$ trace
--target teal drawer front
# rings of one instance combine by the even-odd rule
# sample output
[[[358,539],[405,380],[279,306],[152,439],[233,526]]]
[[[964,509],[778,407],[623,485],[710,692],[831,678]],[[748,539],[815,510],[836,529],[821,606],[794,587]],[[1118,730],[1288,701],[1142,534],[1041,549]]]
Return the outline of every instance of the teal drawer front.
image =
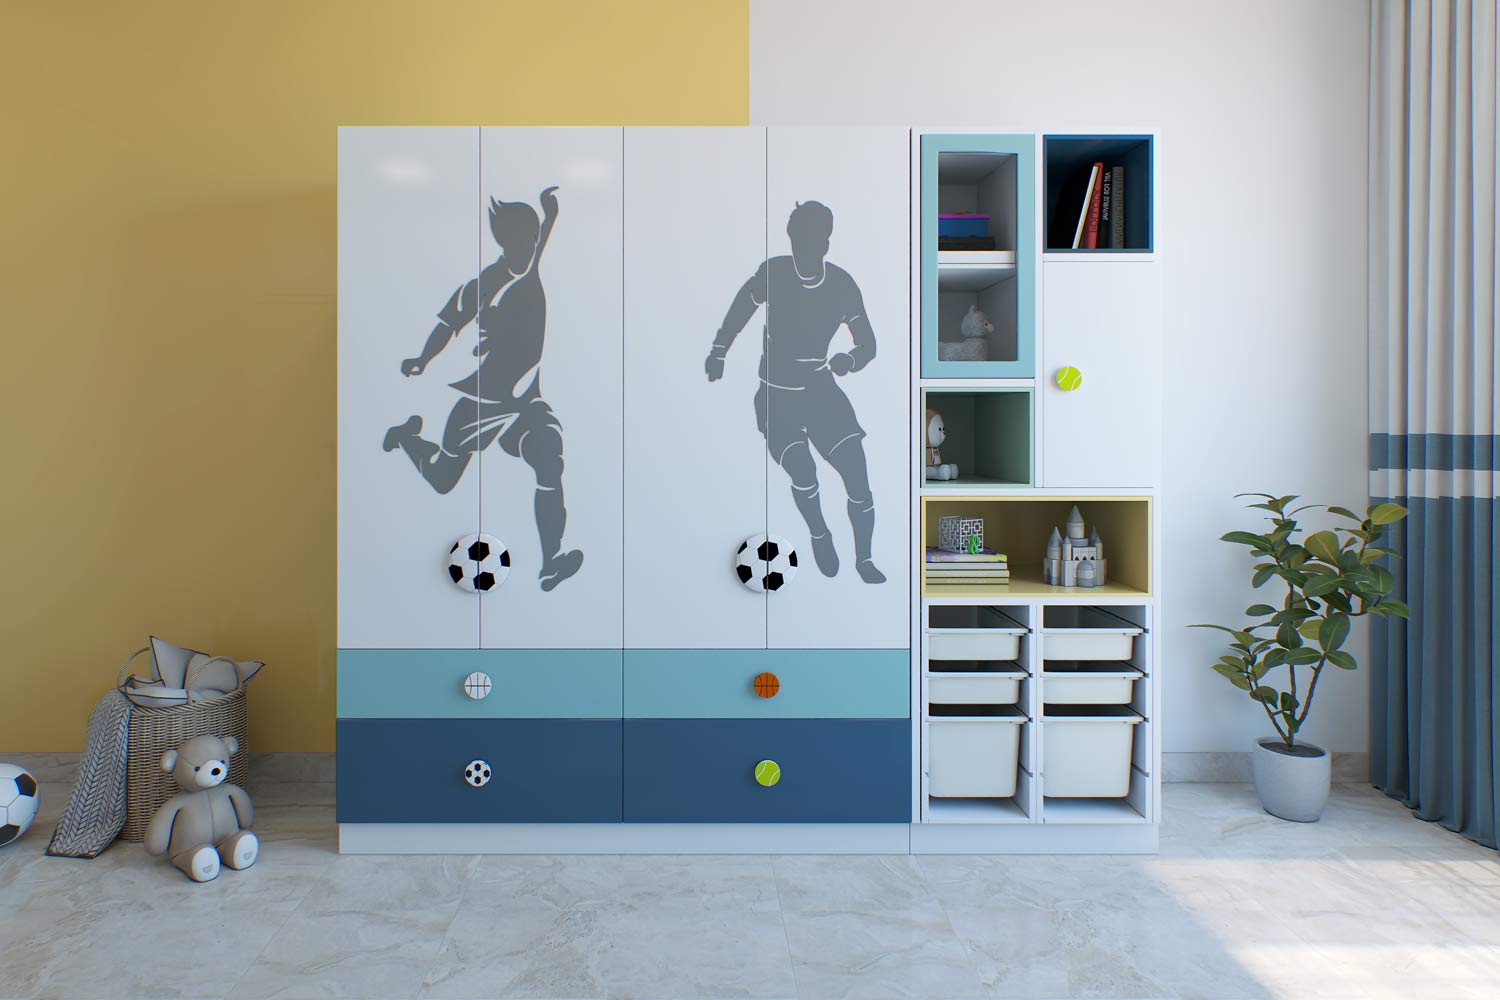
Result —
[[[907,718],[909,713],[910,655],[907,649],[880,650],[626,650],[624,654],[624,714],[626,718]],[[755,690],[755,677],[764,672],[774,673],[780,686],[771,698],[760,697]]]
[[[338,650],[338,717],[343,718],[544,718],[563,719],[620,718],[622,701],[621,654],[620,650],[350,650]],[[469,698],[464,691],[464,678],[476,670],[491,677],[492,691],[480,701]]]

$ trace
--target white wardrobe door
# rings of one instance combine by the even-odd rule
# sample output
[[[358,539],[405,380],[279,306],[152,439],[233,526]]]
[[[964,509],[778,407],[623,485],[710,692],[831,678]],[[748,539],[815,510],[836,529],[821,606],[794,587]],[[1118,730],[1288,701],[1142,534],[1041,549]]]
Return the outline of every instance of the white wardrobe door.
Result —
[[[475,406],[448,386],[472,370],[475,335],[472,323],[418,374],[406,359],[420,358],[447,302],[478,273],[473,216],[478,197],[478,128],[343,128],[339,132],[338,493],[338,646],[346,648],[473,648],[479,643],[479,598],[459,590],[448,577],[449,547],[478,526],[478,469],[473,467],[453,483],[450,467],[431,463],[451,414],[471,415]]]
[[[1161,350],[1163,317],[1160,270],[1154,262],[1112,259],[1100,260],[1047,260],[1043,272],[1044,363],[1038,381],[1043,410],[1042,482],[1051,487],[1149,488],[1158,485],[1161,437]],[[1082,384],[1071,392],[1058,388],[1054,374],[1065,365],[1079,369]]]
[[[475,203],[473,232],[487,275],[481,283],[481,328],[486,350],[482,367],[479,440],[483,451],[480,502],[482,529],[506,545],[512,562],[507,581],[482,596],[481,644],[487,648],[620,648],[621,642],[622,312],[622,130],[618,128],[484,128],[481,135],[479,195]],[[546,238],[538,254],[530,252],[537,226]],[[549,232],[549,204],[555,197],[556,213]]]
[[[765,530],[765,446],[755,415],[764,310],[741,296],[765,258],[765,130],[745,128],[634,128],[626,130],[625,325],[625,615],[627,648],[763,648],[766,640],[765,597],[742,586],[735,574],[735,551],[742,541]],[[736,301],[755,309],[725,355],[722,378],[710,382],[704,365],[727,313]]]
[[[770,390],[769,421],[772,450],[783,458],[768,465],[768,530],[792,541],[800,559],[797,577],[768,600],[769,645],[774,648],[900,648],[909,644],[909,278],[909,133],[899,128],[772,128],[768,131],[767,242],[772,263],[770,347],[777,386]],[[839,355],[850,351],[863,367],[839,376]],[[817,252],[831,212],[832,229],[821,274]],[[861,535],[870,539],[868,562],[860,566]],[[825,537],[815,544],[813,535],[820,526]],[[794,237],[802,247],[792,258]]]

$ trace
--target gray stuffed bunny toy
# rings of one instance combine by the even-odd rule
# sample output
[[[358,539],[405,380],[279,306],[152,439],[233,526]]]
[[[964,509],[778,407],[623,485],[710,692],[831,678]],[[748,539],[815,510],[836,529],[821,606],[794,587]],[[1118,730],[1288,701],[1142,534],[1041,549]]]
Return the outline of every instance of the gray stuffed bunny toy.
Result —
[[[198,736],[162,756],[161,769],[172,774],[182,792],[174,796],[159,809],[147,827],[144,848],[153,856],[167,855],[174,865],[196,882],[212,881],[219,873],[221,863],[237,870],[252,866],[258,855],[258,838],[249,829],[254,819],[250,797],[241,787],[227,782],[230,759],[239,746],[234,737]]]

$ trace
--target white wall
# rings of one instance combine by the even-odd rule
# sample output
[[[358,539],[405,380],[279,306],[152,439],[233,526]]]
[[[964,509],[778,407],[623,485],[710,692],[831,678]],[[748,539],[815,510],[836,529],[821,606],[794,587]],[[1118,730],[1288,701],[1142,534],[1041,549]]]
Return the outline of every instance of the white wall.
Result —
[[[1166,293],[1164,476],[1164,748],[1167,752],[1244,750],[1269,727],[1254,705],[1209,670],[1219,645],[1213,634],[1185,628],[1191,621],[1233,621],[1251,601],[1246,558],[1216,539],[1225,529],[1254,525],[1231,495],[1243,491],[1289,492],[1358,508],[1366,495],[1365,321],[1367,10],[1365,0],[1259,0],[1253,4],[1201,0],[1016,2],[1012,0],[751,0],[751,121],[756,124],[883,123],[994,127],[1003,131],[1159,131],[1156,237]],[[1367,675],[1329,671],[1306,736],[1341,752],[1367,749]]]

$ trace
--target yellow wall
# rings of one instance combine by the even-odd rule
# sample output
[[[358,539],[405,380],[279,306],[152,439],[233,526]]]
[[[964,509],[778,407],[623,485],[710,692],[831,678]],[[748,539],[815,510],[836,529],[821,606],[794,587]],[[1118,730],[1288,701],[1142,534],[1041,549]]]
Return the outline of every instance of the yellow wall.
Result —
[[[251,687],[252,744],[256,750],[331,750],[333,742],[335,625],[335,126],[342,124],[744,124],[748,111],[748,0],[633,0],[627,2],[306,0],[246,3],[96,1],[7,5],[0,27],[0,233],[0,441],[0,751],[80,750],[87,714],[126,654],[152,631],[182,644],[270,664]]]

